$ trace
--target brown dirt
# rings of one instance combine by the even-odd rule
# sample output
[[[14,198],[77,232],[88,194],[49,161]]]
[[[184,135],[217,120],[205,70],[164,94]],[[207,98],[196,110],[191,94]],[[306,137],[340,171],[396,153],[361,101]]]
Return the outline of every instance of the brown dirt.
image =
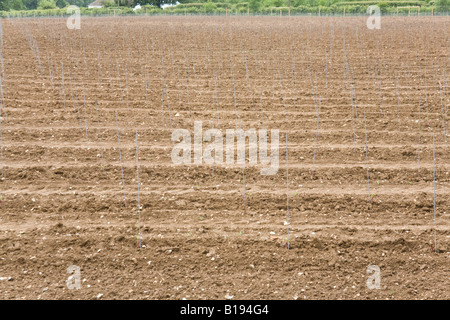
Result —
[[[450,21],[449,17],[382,18],[382,30],[368,30],[365,18],[286,18],[149,17],[145,18],[84,18],[80,30],[68,30],[63,19],[25,19],[3,20],[4,85],[6,106],[2,108],[3,176],[1,180],[0,239],[0,278],[0,299],[95,299],[102,293],[102,299],[222,299],[229,295],[237,299],[449,299],[450,224],[448,216],[450,155],[442,126],[448,122]],[[183,128],[193,132],[193,120],[202,120],[204,129],[212,127],[213,116],[216,129],[234,129],[240,118],[242,128],[280,129],[280,169],[275,176],[260,176],[259,166],[245,166],[246,204],[244,208],[241,166],[175,165],[171,163],[171,128]],[[143,249],[137,247],[138,226],[135,131],[139,133],[139,170]],[[290,249],[286,248],[286,158],[283,133],[288,128]],[[432,135],[436,138],[437,254],[434,250]],[[65,282],[69,265],[81,266],[81,290],[69,290]],[[381,290],[369,290],[366,286],[368,265],[381,267]],[[115,114],[119,122],[127,207],[124,206]],[[372,203],[368,203],[364,119],[367,115],[367,137]],[[316,94],[321,106],[316,151]],[[162,79],[167,90],[162,107]],[[421,144],[419,149],[419,100],[420,106]],[[236,89],[236,115],[234,102],[233,75]],[[61,72],[64,68],[64,96]]]

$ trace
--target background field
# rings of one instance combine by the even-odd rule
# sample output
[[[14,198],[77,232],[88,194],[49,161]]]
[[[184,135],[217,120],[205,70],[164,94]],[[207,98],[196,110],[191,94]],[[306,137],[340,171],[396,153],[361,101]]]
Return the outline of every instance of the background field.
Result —
[[[269,299],[437,299],[449,299],[449,170],[448,133],[450,17],[383,17],[381,30],[368,30],[365,18],[245,17],[107,17],[82,19],[81,30],[68,30],[65,19],[2,19],[2,87],[4,100],[1,111],[2,165],[0,221],[0,278],[1,299],[96,299],[100,293],[103,299]],[[243,129],[280,129],[280,169],[275,176],[260,176],[259,166],[245,165],[246,203],[244,207],[243,171],[241,166],[173,165],[171,159],[171,129],[181,128],[193,131],[194,120],[202,120],[204,130],[213,126],[222,130],[235,128],[238,118]],[[138,248],[138,219],[135,133],[139,134],[139,168],[142,238],[143,248]],[[288,136],[289,174],[290,250],[287,246],[285,132]],[[69,265],[80,265],[82,284],[80,290],[69,290],[65,284]],[[368,265],[381,267],[381,290],[369,290],[366,286]],[[433,160],[433,134],[435,138],[437,254],[434,247]],[[368,202],[367,158],[372,202]],[[123,162],[124,180],[122,184],[120,156]],[[119,155],[116,112],[121,147]]]

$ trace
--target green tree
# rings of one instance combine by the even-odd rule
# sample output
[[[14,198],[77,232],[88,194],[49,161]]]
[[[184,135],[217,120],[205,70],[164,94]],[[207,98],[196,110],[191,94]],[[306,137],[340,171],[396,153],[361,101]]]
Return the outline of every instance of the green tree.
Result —
[[[378,3],[377,4],[377,5],[380,9],[381,13],[387,13],[389,5],[388,3],[384,2],[380,2]]]
[[[26,8],[26,9],[31,10],[37,9],[38,5],[38,0],[22,0],[23,3]]]
[[[435,2],[436,6],[436,11],[441,12],[448,12],[450,9],[450,0],[438,0]]]
[[[261,0],[249,0],[249,7],[250,11],[255,12],[257,12],[260,8],[261,4]]]
[[[292,6],[295,7],[297,7],[301,5],[305,5],[306,1],[307,0],[293,0],[292,2]]]
[[[211,2],[207,2],[206,4],[205,2],[205,6],[204,10],[206,10],[206,12],[214,12],[214,11],[217,7],[217,5],[215,3]]]
[[[55,9],[56,7],[56,5],[55,0],[40,0],[38,5],[38,9]]]
[[[75,5],[79,7],[86,7],[95,0],[67,0],[67,2],[71,5]]]
[[[11,1],[5,0],[0,0],[0,10],[7,11],[9,11],[11,7]]]
[[[26,8],[23,3],[22,0],[12,0],[11,7],[11,9],[16,10],[22,10],[26,9]]]
[[[70,4],[65,0],[56,0],[56,2],[55,2],[57,7],[60,8],[64,8]]]

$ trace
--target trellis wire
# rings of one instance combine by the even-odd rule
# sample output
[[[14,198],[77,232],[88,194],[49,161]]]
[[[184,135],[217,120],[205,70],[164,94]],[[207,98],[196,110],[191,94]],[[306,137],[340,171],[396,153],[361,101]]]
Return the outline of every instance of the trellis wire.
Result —
[[[138,133],[136,129],[136,153],[137,173],[137,187],[138,203],[139,227],[139,248],[143,247],[142,246],[141,226],[141,218],[140,201],[140,197],[139,178],[139,163],[138,140]]]
[[[436,170],[435,151],[435,137],[433,134],[433,168],[434,168],[433,173],[433,177],[434,197],[434,240],[435,244],[434,249],[435,249],[435,253],[437,253],[437,239],[436,232],[437,234],[436,227],[437,229],[436,222]]]
[[[367,130],[366,117],[366,113],[364,110],[364,117],[365,135],[365,144],[366,154],[367,172],[368,190],[368,195],[369,203],[371,203],[370,189],[370,185],[369,168],[368,152],[367,139]]]
[[[117,116],[117,111],[115,111],[115,117],[117,130],[117,134],[119,151],[119,155],[121,167],[122,182],[122,186],[124,194],[124,203],[125,207],[127,206],[126,203],[126,197],[125,188],[124,175],[122,157],[121,153],[120,136],[118,123]]]

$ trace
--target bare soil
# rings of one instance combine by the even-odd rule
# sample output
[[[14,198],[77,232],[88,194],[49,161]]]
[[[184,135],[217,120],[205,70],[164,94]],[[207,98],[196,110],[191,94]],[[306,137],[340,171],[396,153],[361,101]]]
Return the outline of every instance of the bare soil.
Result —
[[[0,299],[339,299],[449,299],[450,222],[449,218],[450,162],[447,109],[450,105],[449,69],[450,17],[383,17],[380,31],[367,29],[366,18],[250,17],[120,17],[111,18],[82,18],[80,30],[68,30],[64,18],[2,20],[4,73],[2,77],[5,104],[1,109],[2,159],[0,226]],[[203,121],[203,129],[280,129],[280,167],[276,175],[262,177],[259,165],[184,165],[173,165],[171,131],[179,127],[194,132],[194,121]],[[142,248],[138,248],[138,199],[135,133],[138,131]],[[70,290],[66,285],[68,267],[72,265],[81,267],[81,289]],[[381,288],[369,290],[366,284],[369,264],[381,267]],[[289,190],[289,236],[287,226],[285,132],[288,136]],[[435,249],[433,135],[436,155],[436,247]],[[121,147],[119,154],[116,113]],[[124,185],[122,181],[121,157],[123,162]]]

